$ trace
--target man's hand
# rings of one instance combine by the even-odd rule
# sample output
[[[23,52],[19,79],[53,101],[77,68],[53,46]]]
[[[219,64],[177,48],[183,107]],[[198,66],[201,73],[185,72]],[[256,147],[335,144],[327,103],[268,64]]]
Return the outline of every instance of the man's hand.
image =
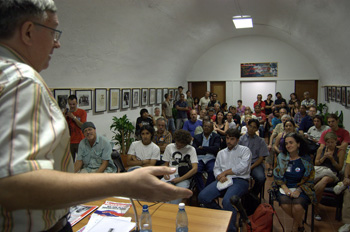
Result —
[[[127,183],[123,187],[123,192],[121,195],[137,199],[141,199],[149,201],[168,201],[181,198],[187,198],[191,197],[193,193],[188,189],[177,187],[171,184],[166,183],[158,179],[156,176],[168,175],[173,174],[176,170],[175,168],[161,167],[148,167],[144,168],[140,168],[128,173],[122,174],[126,176]],[[120,188],[121,186],[116,185],[115,188]]]
[[[178,177],[175,178],[170,181],[174,184],[178,184],[177,183],[181,182],[180,178]]]
[[[71,118],[72,119],[76,118],[75,117],[75,115],[71,112],[67,112],[67,116]]]
[[[224,176],[220,178],[219,181],[219,182],[223,183],[227,181],[228,179],[227,180],[226,176]]]
[[[301,192],[297,190],[296,189],[293,193],[292,191],[291,197],[296,198],[298,198],[299,197]]]

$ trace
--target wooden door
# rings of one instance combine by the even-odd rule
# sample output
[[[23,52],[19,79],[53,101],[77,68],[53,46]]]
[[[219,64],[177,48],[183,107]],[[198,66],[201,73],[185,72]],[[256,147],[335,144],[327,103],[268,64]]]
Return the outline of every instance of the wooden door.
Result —
[[[304,92],[308,91],[310,94],[310,98],[315,99],[317,105],[318,93],[318,80],[296,80],[295,83],[295,93],[296,93],[298,98],[300,101],[304,100],[304,95],[303,97]],[[289,100],[289,95],[288,98]]]
[[[220,81],[222,82],[210,82],[210,91],[217,94],[217,100],[219,100],[221,104],[226,102],[226,82],[224,81]]]
[[[188,89],[191,91],[193,99],[194,97],[198,97],[198,99],[202,98],[207,90],[207,82],[188,82]]]

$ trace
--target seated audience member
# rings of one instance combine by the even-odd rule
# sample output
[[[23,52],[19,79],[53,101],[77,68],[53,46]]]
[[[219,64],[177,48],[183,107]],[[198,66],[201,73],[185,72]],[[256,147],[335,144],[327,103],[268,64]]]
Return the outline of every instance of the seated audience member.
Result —
[[[277,124],[270,137],[269,143],[268,147],[270,151],[273,147],[273,144],[278,134],[284,131],[284,123],[286,120],[290,120],[291,118],[288,114],[284,114],[284,112],[286,112],[284,108],[283,110],[285,111],[281,111],[282,109],[280,111],[280,115],[283,114],[283,116],[281,116],[281,123]]]
[[[241,134],[243,135],[247,133],[248,129],[247,126],[250,119],[251,119],[253,118],[249,115],[248,114],[245,118],[244,126],[242,126],[241,130]],[[259,137],[259,133],[257,132],[256,133]]]
[[[239,127],[241,124],[241,117],[237,112],[237,107],[233,105],[229,107],[229,111],[231,112],[233,117],[233,121],[234,121],[237,127]]]
[[[256,116],[254,115],[253,114],[250,107],[248,106],[245,107],[245,112],[243,116],[241,116],[241,122],[243,126],[246,125],[245,122],[246,121],[245,118],[246,116],[250,116],[252,118],[256,119]]]
[[[216,110],[212,107],[210,107],[208,111],[208,115],[211,121],[214,122],[216,118],[215,111]]]
[[[337,188],[341,189],[337,192],[338,194],[342,191],[344,191],[343,201],[342,212],[342,221],[344,224],[343,226],[339,228],[338,232],[346,232],[350,231],[350,189],[349,191],[350,185],[350,150],[347,155],[346,164],[345,168],[344,179],[343,181],[338,183],[339,184],[335,187],[334,188],[335,193]]]
[[[202,126],[202,121],[197,120],[197,114],[196,110],[191,110],[190,113],[190,120],[187,120],[184,124],[183,129],[190,132],[190,133],[193,138],[195,130],[198,126]]]
[[[246,106],[242,105],[242,100],[238,100],[237,103],[237,112],[240,116],[241,118],[245,113],[245,107]]]
[[[273,112],[274,117],[273,117],[271,121],[272,127],[274,130],[276,126],[276,125],[282,122],[281,119],[280,114],[278,109],[275,109]]]
[[[228,124],[228,128],[233,128],[234,130],[237,126],[234,120],[233,119],[233,114],[232,112],[228,112],[226,115],[226,119],[228,120],[226,120]]]
[[[313,191],[314,187],[314,177],[315,173],[314,168],[307,153],[307,145],[302,136],[296,133],[290,133],[285,136],[285,140],[283,146],[282,151],[277,158],[277,165],[274,171],[274,179],[273,188],[277,194],[277,198],[283,211],[291,217],[293,218],[293,224],[292,231],[304,231],[303,224],[304,210],[308,207],[309,203],[316,203],[316,198]]]
[[[295,106],[295,102],[298,102],[299,101],[297,97],[296,93],[291,93],[290,95],[290,99],[288,103],[288,107],[290,108],[291,112],[292,112]],[[295,115],[291,115],[292,117]]]
[[[177,130],[182,128],[184,123],[188,120],[187,113],[188,109],[189,110],[186,100],[185,102],[184,94],[180,94],[180,100],[175,103],[175,107],[177,111],[176,128]]]
[[[159,118],[163,118],[163,117],[160,113],[160,108],[158,107],[157,106],[154,110],[154,117],[153,115],[154,127],[157,132],[157,127],[156,122]]]
[[[302,105],[303,106],[300,106],[299,112],[295,114],[294,118],[294,122],[299,126],[303,118],[307,116],[306,109],[306,107]]]
[[[316,107],[312,106],[309,109],[308,115],[303,118],[299,126],[299,133],[302,134],[306,133],[309,129],[310,128],[314,125],[313,121],[313,117],[316,115],[317,111]]]
[[[197,135],[203,133],[203,128],[202,126],[198,126],[195,130],[194,134]],[[210,118],[208,118],[210,117],[206,115],[206,117],[205,115],[202,121],[202,125],[205,123],[203,122],[209,121],[211,122]]]
[[[284,130],[278,134],[275,140],[274,147],[273,147],[276,153],[278,154],[282,152],[282,150],[284,143],[285,136],[290,133],[295,132],[296,132],[296,126],[293,120],[291,119],[286,119],[285,121],[284,119],[283,126]]]
[[[315,160],[315,190],[317,202],[320,202],[324,190],[327,184],[331,183],[335,183],[339,180],[338,177],[339,172],[343,167],[345,156],[345,151],[337,148],[336,146],[337,140],[337,135],[333,132],[329,131],[331,132],[327,132],[324,138],[326,145],[321,152],[319,149]],[[320,211],[319,213],[318,205],[316,205],[316,211],[315,220],[321,220]]]
[[[329,114],[327,117],[327,121],[330,128],[322,133],[319,142],[320,146],[319,150],[321,150],[324,148],[325,144],[325,142],[324,137],[327,132],[332,131],[336,133],[338,138],[337,141],[337,147],[346,151],[347,147],[350,142],[350,138],[349,133],[348,131],[338,126],[339,122],[339,119],[337,115],[335,114]]]
[[[221,107],[219,103],[215,103],[214,105],[215,115],[222,109],[220,109]]]
[[[307,90],[305,93],[304,91],[304,99],[301,103],[301,105],[303,105],[308,109],[312,106],[316,106],[316,102],[315,100],[310,98],[310,94]]]
[[[220,108],[220,110],[224,112],[224,115],[226,115],[228,111],[227,105],[226,101],[224,104],[223,102]]]
[[[197,173],[198,160],[195,149],[190,145],[192,138],[189,132],[181,129],[174,132],[174,139],[175,143],[171,143],[166,147],[163,158],[164,164],[166,166],[172,167],[176,167],[176,171],[174,176],[165,175],[164,179],[177,186],[185,188],[189,188],[191,177]],[[174,204],[179,204],[183,199],[177,199],[169,202],[169,203]]]
[[[241,136],[239,140],[239,145],[243,145],[249,148],[252,154],[251,165],[251,169],[250,167],[251,172],[250,174],[253,178],[255,182],[252,191],[256,196],[260,193],[264,184],[266,179],[265,174],[265,168],[263,164],[264,158],[269,155],[268,149],[266,144],[264,140],[260,137],[256,135],[259,127],[259,121],[256,119],[250,119],[247,126],[248,130],[246,134]]]
[[[227,121],[224,118],[224,113],[221,111],[219,111],[216,116],[216,119],[214,123],[213,122],[214,127],[214,131],[219,135],[220,135],[221,139],[221,148],[225,148],[226,146],[225,141],[226,139],[225,134],[229,126]]]
[[[207,111],[204,109],[202,109],[199,113],[199,115],[197,115],[197,119],[200,121],[203,121],[203,118],[207,115]]]
[[[140,132],[141,137],[141,141],[136,141],[132,143],[130,147],[128,152],[127,159],[128,171],[131,171],[137,168],[149,166],[153,166],[156,164],[157,160],[160,160],[160,148],[154,143],[152,141],[154,134],[154,128],[148,125],[141,127]]]
[[[257,97],[257,101],[253,103],[255,104],[253,104],[254,110],[256,106],[259,105],[261,110],[261,112],[265,114],[265,108],[266,104],[265,103],[262,99],[262,95],[260,94],[258,94]]]
[[[198,115],[200,114],[199,105],[199,98],[198,97],[194,97],[193,100],[193,109],[195,109]]]
[[[255,115],[260,124],[258,128],[259,134],[260,137],[264,138],[265,136],[264,132],[265,128],[266,116],[261,110],[261,109],[260,105],[256,105],[254,109],[255,111],[256,112],[252,114]]]
[[[112,147],[109,140],[105,137],[97,134],[95,125],[91,122],[86,122],[80,127],[85,137],[79,144],[78,154],[76,161],[74,165],[74,171],[84,173],[113,173],[117,172],[117,169],[113,162],[111,158],[112,151]]]
[[[230,197],[235,196],[242,197],[248,190],[249,184],[251,159],[252,155],[248,147],[239,145],[240,132],[236,129],[228,129],[226,132],[226,139],[227,147],[219,152],[216,159],[214,167],[214,175],[216,180],[202,190],[198,197],[199,202],[205,205],[205,207],[215,209],[222,209],[219,204],[214,200],[218,197],[223,197],[222,204],[224,210],[232,211],[232,214],[229,226],[227,231],[236,231],[235,225],[237,212],[230,202]],[[220,183],[230,183],[223,189],[219,190],[217,186],[221,187]]]
[[[156,165],[160,165],[163,163],[162,160],[162,154],[164,153],[166,146],[172,142],[172,136],[170,132],[166,130],[166,122],[164,118],[159,118],[158,120],[157,118],[156,124],[158,129],[153,138],[153,143],[154,143],[160,148],[161,160],[159,161],[157,161]]]
[[[291,107],[290,114],[293,119],[297,113],[300,112],[300,102],[298,101],[297,100],[294,104],[294,106],[292,109]]]
[[[135,134],[139,139],[140,135],[140,128],[143,126],[148,125],[152,127],[154,127],[155,123],[155,121],[153,117],[149,114],[147,109],[144,108],[140,110],[140,117],[137,118],[136,123],[136,129]]]
[[[323,117],[319,115],[315,115],[313,118],[313,122],[314,126],[310,127],[307,133],[306,137],[311,140],[315,142],[316,143],[318,143],[319,139],[320,139],[321,135],[324,131],[329,129],[329,126],[325,125],[323,125]]]
[[[215,181],[215,179],[213,171],[216,157],[218,152],[220,148],[221,139],[219,135],[213,132],[213,123],[209,121],[203,121],[203,133],[195,135],[193,141],[193,147],[196,149],[198,161],[198,170],[195,178],[197,186],[198,192],[201,192],[204,188],[206,186]],[[204,186],[203,175],[202,177],[203,172],[207,172],[208,176]]]
[[[268,94],[267,97],[268,98],[264,101],[265,103],[265,115],[268,115],[272,113],[274,106],[274,101],[272,99],[272,94]]]
[[[286,102],[281,102],[281,107],[279,108],[285,108],[287,112],[287,114],[291,115],[290,114],[290,108],[288,107]]]

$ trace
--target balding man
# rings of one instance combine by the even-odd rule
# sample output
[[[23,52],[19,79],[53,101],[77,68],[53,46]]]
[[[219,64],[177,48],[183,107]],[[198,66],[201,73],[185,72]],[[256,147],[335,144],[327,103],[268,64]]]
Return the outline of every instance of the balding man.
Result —
[[[209,94],[210,96],[210,92],[208,90],[205,94],[205,96],[201,98],[199,102],[198,108],[199,112],[201,109],[205,109],[206,111],[208,109],[208,105],[210,101]]]
[[[195,130],[198,126],[202,126],[202,121],[198,120],[197,119],[197,114],[196,110],[191,110],[190,113],[190,120],[189,120],[184,123],[183,129],[190,132],[190,133],[193,138],[195,134],[194,135]]]

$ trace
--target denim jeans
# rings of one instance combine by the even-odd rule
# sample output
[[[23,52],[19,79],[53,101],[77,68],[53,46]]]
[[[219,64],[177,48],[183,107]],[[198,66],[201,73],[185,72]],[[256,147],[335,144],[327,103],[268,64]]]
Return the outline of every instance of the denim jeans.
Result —
[[[183,124],[189,119],[187,118],[177,118],[176,121],[176,130],[182,129],[183,128]]]
[[[168,119],[167,126],[167,130],[170,132],[175,132],[175,127],[174,118],[168,118],[167,121]]]
[[[227,231],[236,231],[235,223],[237,214],[236,209],[232,206],[230,202],[230,198],[235,195],[241,197],[248,191],[249,184],[248,180],[246,180],[239,178],[233,178],[233,184],[225,190],[219,191],[217,188],[217,181],[212,182],[212,183],[203,189],[200,193],[198,197],[199,202],[203,203],[205,207],[215,209],[222,209],[214,200],[218,197],[223,197],[222,205],[223,205],[223,210],[232,211],[232,214],[229,226]]]
[[[266,178],[265,173],[265,169],[263,164],[261,163],[260,165],[256,167],[251,171],[251,175],[253,178],[255,182],[252,191],[257,197],[259,194],[262,188],[262,187],[265,183]]]
[[[212,183],[215,179],[213,172],[213,170],[215,163],[215,159],[209,160],[206,164],[201,160],[198,161],[198,168],[197,172],[194,177],[196,181],[196,184],[198,192],[200,193],[204,188],[205,187]],[[202,177],[203,172],[207,172],[208,173],[208,177],[205,185],[204,186],[203,175]]]

